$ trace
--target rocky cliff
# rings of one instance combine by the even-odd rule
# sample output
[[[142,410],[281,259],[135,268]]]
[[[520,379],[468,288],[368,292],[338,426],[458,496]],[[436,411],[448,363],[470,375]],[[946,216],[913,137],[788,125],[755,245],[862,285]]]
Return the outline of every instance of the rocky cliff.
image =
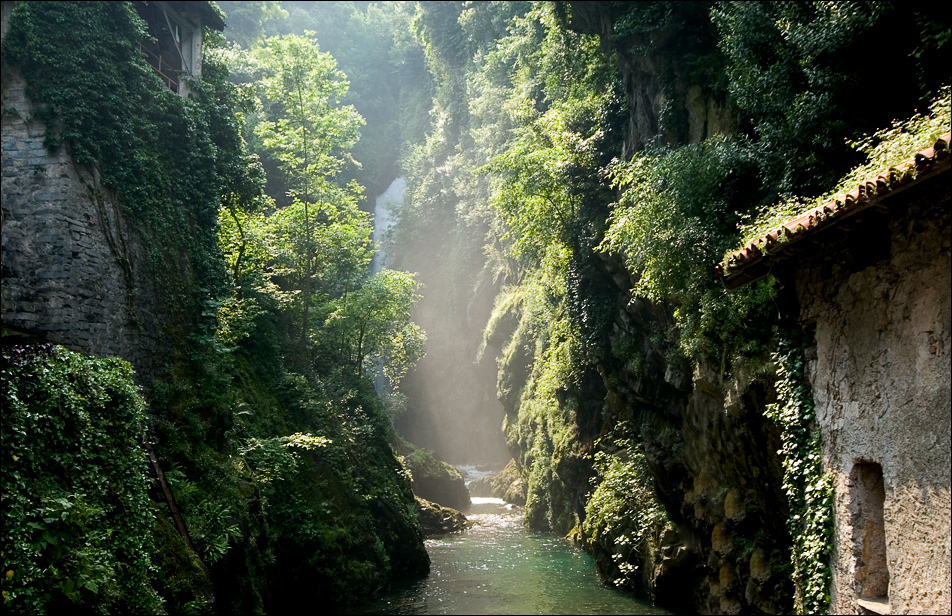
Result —
[[[765,356],[725,366],[709,360],[688,360],[659,337],[658,332],[676,329],[672,307],[631,296],[636,280],[617,255],[588,258],[586,277],[590,286],[601,280],[602,292],[615,294],[612,322],[600,340],[577,390],[564,392],[575,408],[575,455],[564,455],[553,480],[553,494],[563,494],[569,508],[584,516],[593,472],[589,456],[595,441],[626,431],[641,442],[654,493],[670,519],[670,527],[644,539],[643,549],[633,551],[621,541],[596,540],[591,546],[602,573],[609,579],[624,579],[625,566],[641,569],[625,584],[650,594],[662,605],[708,613],[783,612],[791,610],[793,593],[790,579],[784,574],[790,542],[785,525],[787,506],[783,491],[779,428],[763,415],[767,404],[775,400],[772,371]],[[626,90],[628,120],[621,155],[655,144],[682,144],[733,131],[736,123],[722,93],[693,83],[685,72],[670,72],[669,50],[679,42],[654,32],[653,55],[636,53],[649,47],[648,42],[615,32],[617,12],[609,3],[572,3],[572,28],[599,36],[604,50],[614,55]]]

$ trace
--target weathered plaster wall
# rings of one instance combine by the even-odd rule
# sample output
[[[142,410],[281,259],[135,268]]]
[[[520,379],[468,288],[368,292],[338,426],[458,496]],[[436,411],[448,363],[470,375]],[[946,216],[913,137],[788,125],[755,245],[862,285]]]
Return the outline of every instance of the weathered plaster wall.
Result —
[[[815,325],[815,348],[808,350],[808,368],[823,438],[824,459],[836,482],[836,533],[832,613],[861,613],[857,605],[857,573],[872,556],[869,545],[863,552],[864,529],[858,528],[861,508],[875,505],[855,500],[864,487],[852,472],[857,463],[881,464],[885,499],[883,517],[889,578],[888,592],[892,613],[950,613],[952,527],[950,493],[950,346],[952,279],[949,173],[890,198],[887,203],[889,214],[839,235],[827,237],[818,253],[798,263],[796,282],[803,323]]]
[[[77,166],[64,148],[50,154],[43,145],[46,127],[34,117],[22,77],[14,71],[4,71],[2,89],[2,283],[2,325],[7,330],[34,335],[78,351],[98,356],[119,356],[132,362],[140,374],[152,373],[162,348],[156,316],[157,297],[146,264],[141,239],[112,194],[98,183],[95,171]]]

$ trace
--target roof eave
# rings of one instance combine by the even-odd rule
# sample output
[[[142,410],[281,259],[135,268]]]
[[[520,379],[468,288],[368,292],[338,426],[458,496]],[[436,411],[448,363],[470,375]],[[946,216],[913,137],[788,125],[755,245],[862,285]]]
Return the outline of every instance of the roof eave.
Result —
[[[887,200],[913,186],[917,186],[949,170],[952,163],[948,152],[952,133],[944,133],[933,146],[920,151],[913,157],[893,166],[885,173],[870,177],[852,191],[791,219],[741,249],[730,254],[716,267],[716,274],[726,288],[731,290],[755,281],[771,273],[775,266],[801,252],[818,239],[818,235],[831,228],[840,227],[844,221],[871,209],[888,210]]]

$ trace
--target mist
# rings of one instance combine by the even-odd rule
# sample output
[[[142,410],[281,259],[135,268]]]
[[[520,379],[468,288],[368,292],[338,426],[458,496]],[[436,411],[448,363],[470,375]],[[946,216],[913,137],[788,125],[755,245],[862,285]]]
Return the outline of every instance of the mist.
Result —
[[[480,276],[483,258],[481,251],[472,251],[473,238],[460,238],[457,232],[434,220],[413,234],[400,232],[398,213],[405,205],[406,182],[402,177],[394,180],[385,192],[374,200],[374,237],[379,246],[372,268],[393,267],[416,272],[421,283],[421,296],[412,317],[427,332],[426,355],[402,381],[398,389],[406,398],[406,407],[395,416],[394,425],[399,434],[418,446],[432,450],[441,458],[455,464],[502,466],[510,459],[502,429],[505,412],[496,395],[496,349],[488,346],[481,354],[482,333],[491,312],[496,289]],[[411,237],[424,239],[416,242],[405,241]]]

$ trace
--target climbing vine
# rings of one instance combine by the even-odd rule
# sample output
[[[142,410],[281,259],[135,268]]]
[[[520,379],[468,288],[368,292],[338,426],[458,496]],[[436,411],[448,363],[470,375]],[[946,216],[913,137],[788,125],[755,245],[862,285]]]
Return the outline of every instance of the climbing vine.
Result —
[[[246,166],[234,113],[235,93],[226,82],[226,72],[207,65],[203,82],[195,82],[193,98],[180,97],[166,88],[148,65],[138,46],[147,32],[131,3],[93,2],[18,3],[10,17],[10,29],[3,42],[3,70],[16,69],[24,76],[34,116],[45,124],[45,145],[52,153],[65,146],[72,158],[99,178],[99,184],[115,193],[126,216],[144,240],[148,264],[174,315],[169,322],[186,325],[199,319],[207,294],[221,294],[225,279],[216,236],[218,211],[223,195],[248,192]]]
[[[586,514],[582,526],[583,535],[590,551],[598,554],[598,548],[611,555],[611,564],[606,567],[607,558],[602,557],[596,561],[601,573],[619,587],[640,588],[644,587],[645,565],[651,563],[658,550],[658,538],[663,530],[670,525],[669,517],[658,501],[651,486],[651,478],[642,452],[631,438],[619,439],[613,442],[603,437],[597,444],[607,450],[595,452],[594,465],[598,476],[591,481],[595,488],[585,507]]]
[[[804,353],[805,333],[797,328],[780,331],[778,349],[774,356],[777,366],[779,402],[768,406],[767,415],[782,426],[784,475],[783,484],[790,507],[790,514],[787,524],[792,540],[793,579],[796,591],[795,600],[799,613],[824,613],[830,601],[831,568],[830,561],[833,530],[833,489],[832,476],[824,471],[822,462],[820,433],[815,423],[815,410],[812,396],[806,383]]]
[[[162,603],[150,584],[153,516],[148,497],[145,453],[139,445],[144,431],[144,404],[132,379],[131,365],[119,359],[94,359],[50,345],[5,346],[0,357],[0,383],[2,474],[2,592],[4,613],[21,614],[72,611],[79,605],[93,613],[158,613]]]

